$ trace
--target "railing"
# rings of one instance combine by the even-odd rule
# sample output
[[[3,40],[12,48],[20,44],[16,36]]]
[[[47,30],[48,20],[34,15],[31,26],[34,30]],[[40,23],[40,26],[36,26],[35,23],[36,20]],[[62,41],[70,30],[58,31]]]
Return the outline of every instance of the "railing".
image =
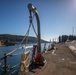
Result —
[[[6,74],[7,75],[8,72],[18,66],[19,66],[19,64],[13,65],[15,66],[9,67],[9,65],[7,63],[7,58],[12,57],[17,55],[9,54],[11,55],[4,54],[4,57],[0,59],[0,60],[4,62],[4,63],[3,67],[2,65],[3,71],[2,75]]]
[[[9,57],[13,57],[18,55],[20,54],[16,54],[6,53],[8,54],[4,54],[4,55],[1,59],[0,57],[0,62],[4,61],[2,62],[4,63],[2,67],[3,69],[3,73],[1,74],[0,75],[8,75],[6,74],[11,75],[15,73],[19,73],[17,72],[19,71],[15,70],[12,72],[8,74],[8,72],[20,65],[20,63],[17,64],[11,67],[7,64],[7,60]],[[34,46],[29,46],[25,47],[23,45],[22,49],[34,48],[32,47]]]

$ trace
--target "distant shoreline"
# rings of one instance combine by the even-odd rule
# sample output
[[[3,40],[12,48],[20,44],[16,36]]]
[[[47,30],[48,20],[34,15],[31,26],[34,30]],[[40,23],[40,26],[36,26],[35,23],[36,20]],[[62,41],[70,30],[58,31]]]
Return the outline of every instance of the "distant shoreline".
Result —
[[[14,43],[9,43],[11,44],[8,43],[6,44],[0,44],[0,47],[7,46],[12,46],[16,44]]]

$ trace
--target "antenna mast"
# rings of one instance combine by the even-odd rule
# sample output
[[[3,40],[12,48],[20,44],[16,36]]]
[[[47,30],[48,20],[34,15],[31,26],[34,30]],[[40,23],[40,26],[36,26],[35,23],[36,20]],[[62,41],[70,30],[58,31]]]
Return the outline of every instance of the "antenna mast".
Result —
[[[74,27],[73,25],[72,31],[72,35],[74,35]]]

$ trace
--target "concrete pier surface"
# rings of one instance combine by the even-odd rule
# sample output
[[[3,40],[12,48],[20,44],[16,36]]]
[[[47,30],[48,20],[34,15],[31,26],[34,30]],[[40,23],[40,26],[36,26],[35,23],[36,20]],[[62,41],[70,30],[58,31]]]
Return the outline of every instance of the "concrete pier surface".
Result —
[[[45,58],[47,63],[46,64],[43,68],[44,69],[39,69],[38,71],[33,74],[36,75],[76,75],[76,58],[70,50],[66,45],[67,44],[56,44],[56,46],[58,49],[57,50],[53,50],[47,51],[48,52],[44,54],[44,58]]]

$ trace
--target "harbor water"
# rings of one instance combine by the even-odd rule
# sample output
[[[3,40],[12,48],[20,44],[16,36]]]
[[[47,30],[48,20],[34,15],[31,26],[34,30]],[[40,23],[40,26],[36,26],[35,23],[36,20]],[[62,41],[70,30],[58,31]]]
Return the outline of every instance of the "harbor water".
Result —
[[[10,68],[11,67],[20,63],[21,59],[21,57],[22,53],[29,50],[30,52],[30,61],[32,58],[33,48],[30,48],[27,46],[33,46],[35,44],[28,44],[25,46],[29,48],[26,48],[26,49],[25,51],[22,47],[25,45],[23,43],[19,48],[19,49],[12,54],[15,56],[8,57],[7,60],[7,64]],[[13,45],[15,46],[6,46],[0,47],[0,57],[1,59],[4,55],[5,54],[6,54],[18,47],[18,45]],[[4,60],[3,60],[1,61],[0,62],[0,75],[3,71],[2,67],[4,64]],[[17,67],[8,72],[8,73],[12,73],[11,72],[19,70],[20,66],[17,66]],[[44,48],[44,43],[42,43],[41,46],[41,52],[43,52]],[[49,43],[46,43],[46,49],[48,49]]]

